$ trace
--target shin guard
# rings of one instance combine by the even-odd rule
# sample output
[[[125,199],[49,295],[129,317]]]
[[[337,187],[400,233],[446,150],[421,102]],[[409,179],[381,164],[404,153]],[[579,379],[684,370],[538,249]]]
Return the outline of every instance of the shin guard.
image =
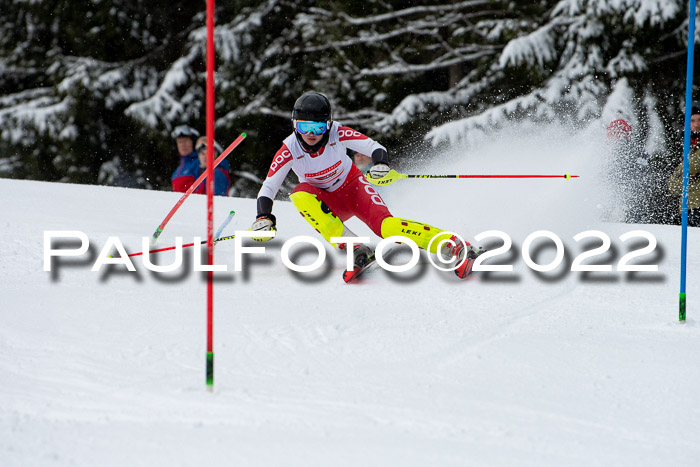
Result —
[[[393,217],[385,218],[381,225],[382,238],[386,238],[392,236],[401,236],[409,238],[415,242],[421,248],[429,251],[432,253],[437,253],[437,247],[443,239],[438,237],[431,243],[432,239],[441,235],[445,240],[449,239],[451,235],[447,233],[443,234],[444,231],[426,224],[410,220]],[[427,249],[430,244],[430,249]]]
[[[318,232],[322,235],[324,239],[330,243],[335,247],[336,245],[330,242],[330,237],[338,237],[345,236],[348,231],[341,220],[333,214],[331,210],[315,195],[304,191],[291,193],[290,198],[296,208],[308,223]]]

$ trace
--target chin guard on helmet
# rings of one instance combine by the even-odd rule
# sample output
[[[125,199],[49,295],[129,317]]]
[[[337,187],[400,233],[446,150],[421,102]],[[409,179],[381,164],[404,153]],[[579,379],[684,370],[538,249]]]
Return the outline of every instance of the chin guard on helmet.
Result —
[[[329,142],[330,132],[326,132],[322,137],[320,141],[314,145],[310,145],[304,141],[302,135],[295,131],[294,133],[298,142],[302,147],[305,152],[313,154],[313,153],[317,153]]]

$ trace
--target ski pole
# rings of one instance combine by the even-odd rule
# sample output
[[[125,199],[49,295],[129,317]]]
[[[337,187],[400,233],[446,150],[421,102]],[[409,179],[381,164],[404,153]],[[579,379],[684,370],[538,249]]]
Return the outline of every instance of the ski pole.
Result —
[[[217,231],[214,236],[216,239],[220,236],[222,232],[225,228],[230,222],[235,214],[235,210],[231,210],[229,214]]]
[[[391,184],[400,179],[419,178],[444,179],[447,178],[457,179],[468,178],[562,178],[569,180],[572,178],[578,178],[578,175],[571,175],[567,173],[563,175],[502,175],[498,174],[492,175],[415,175],[400,173],[392,169],[382,178],[378,179],[374,179],[367,175],[366,178],[369,183],[379,186],[383,186]]]
[[[235,214],[235,210],[231,210],[229,214],[222,224],[219,228],[212,243],[216,244],[217,242],[234,238],[236,236],[219,237],[223,230],[228,225]],[[167,247],[160,249],[154,250],[150,250],[148,254],[153,253],[172,250],[176,248],[176,245],[171,247]],[[138,253],[129,254],[128,257],[143,255],[143,251]],[[189,244],[183,245],[183,248],[189,247],[194,245],[194,242]],[[205,244],[206,240],[201,242],[201,244]],[[112,257],[112,255],[109,256]]]
[[[177,248],[177,246],[172,246],[148,251],[149,254],[160,252],[173,250]],[[213,239],[213,242],[216,243],[222,241],[229,240],[235,238],[235,234],[230,236],[227,236]],[[133,257],[143,255],[144,252],[139,252],[126,255],[129,257]],[[182,245],[182,248],[192,247],[196,244],[194,242],[192,243]],[[207,243],[207,240],[203,240],[198,244],[203,245]],[[114,255],[109,255],[110,259]]]
[[[203,172],[200,176],[183,195],[171,210],[155,231],[151,239],[151,243],[154,244],[157,242],[158,238],[167,224],[175,213],[189,196],[200,184],[206,177],[206,172]],[[231,144],[214,162],[214,168],[220,164],[228,155],[232,150],[236,148],[247,135],[245,133],[241,133]]]

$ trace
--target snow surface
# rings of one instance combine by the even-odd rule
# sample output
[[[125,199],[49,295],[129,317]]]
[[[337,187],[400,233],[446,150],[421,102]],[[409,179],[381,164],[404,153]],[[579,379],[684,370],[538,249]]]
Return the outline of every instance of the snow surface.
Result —
[[[462,281],[429,265],[425,254],[416,270],[400,274],[373,270],[362,284],[347,285],[340,279],[345,257],[329,248],[327,266],[317,273],[294,274],[280,263],[281,244],[298,235],[315,235],[289,202],[275,202],[280,237],[263,245],[268,253],[248,261],[244,272],[233,272],[234,241],[218,243],[214,262],[228,266],[229,273],[218,273],[215,291],[215,392],[205,391],[205,281],[192,268],[189,248],[184,267],[170,274],[151,273],[137,260],[135,274],[118,267],[89,270],[109,236],[118,236],[128,251],[140,251],[141,237],[149,237],[181,195],[130,189],[0,180],[0,283],[0,464],[4,466],[76,465],[405,466],[615,466],[698,465],[700,412],[696,403],[700,377],[699,281],[700,235],[690,228],[688,266],[689,319],[684,326],[677,322],[680,228],[676,226],[633,225],[600,222],[600,217],[614,211],[597,175],[605,157],[594,125],[577,135],[562,129],[515,128],[476,147],[448,154],[431,167],[412,167],[411,172],[524,173],[576,173],[583,177],[573,180],[403,180],[381,190],[394,214],[456,231],[468,238],[487,230],[504,230],[513,240],[512,252],[495,259],[515,265],[513,273],[483,273]],[[618,235],[640,229],[653,233],[659,246],[639,262],[659,264],[659,272],[570,272],[572,258],[600,244],[592,241],[573,242],[574,234],[592,229],[609,234],[614,247],[597,260],[614,266],[633,245],[621,242]],[[568,253],[561,268],[538,274],[527,266],[519,253],[527,235],[543,228],[560,236]],[[51,273],[43,271],[43,232],[49,230],[80,230],[89,236],[92,250],[81,258],[56,260]],[[159,246],[173,245],[176,236],[205,235],[205,196],[192,196],[173,218],[160,238]],[[253,199],[216,198],[214,223],[219,224],[232,208],[238,213],[224,234],[247,229],[256,212]],[[555,257],[549,242],[530,249],[541,265]],[[317,258],[307,250],[293,250],[300,265]],[[409,254],[400,246],[390,261],[405,262]],[[349,225],[358,235],[371,233],[354,219]],[[161,254],[164,265],[173,259],[173,252]]]

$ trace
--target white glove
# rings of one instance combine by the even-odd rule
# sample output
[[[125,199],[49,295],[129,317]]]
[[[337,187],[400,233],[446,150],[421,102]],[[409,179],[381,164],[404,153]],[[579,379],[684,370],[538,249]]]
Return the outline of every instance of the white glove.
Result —
[[[276,220],[274,215],[269,214],[267,215],[262,215],[257,218],[252,225],[250,231],[276,231]],[[253,240],[259,242],[263,242],[267,241],[271,239],[271,237],[253,237]]]
[[[377,163],[371,167],[369,173],[370,177],[374,179],[378,179],[382,178],[386,176],[390,170],[389,166],[385,164],[381,163]]]

